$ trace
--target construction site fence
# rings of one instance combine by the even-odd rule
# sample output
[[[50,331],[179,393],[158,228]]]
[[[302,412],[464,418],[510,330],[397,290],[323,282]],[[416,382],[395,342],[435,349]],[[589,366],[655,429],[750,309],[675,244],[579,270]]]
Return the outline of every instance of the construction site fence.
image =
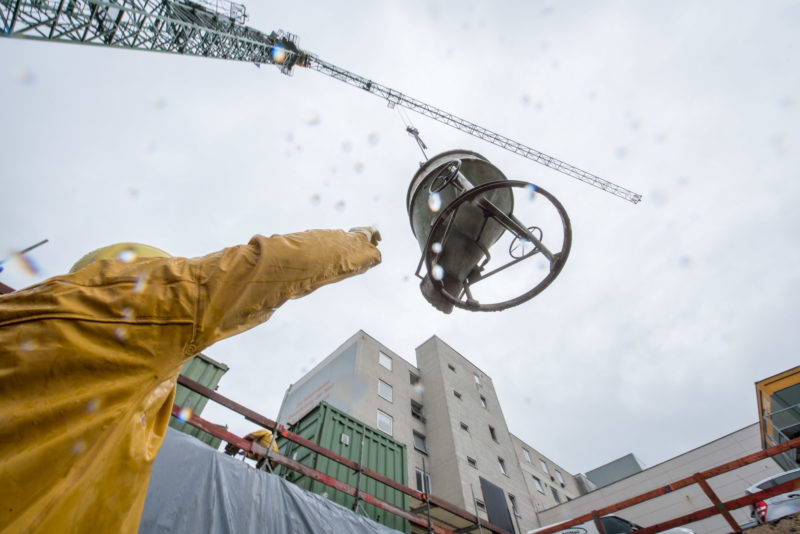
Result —
[[[475,529],[498,534],[513,534],[451,503],[403,485],[352,460],[336,453],[292,432],[282,425],[180,374],[178,383],[243,416],[249,421],[271,431],[275,439],[279,436],[296,443],[420,501],[429,507],[440,508],[473,524]],[[421,517],[387,502],[283,455],[237,435],[194,414],[189,417],[181,417],[181,406],[173,405],[172,412],[173,416],[220,439],[237,447],[247,453],[251,452],[265,456],[267,460],[286,467],[323,484],[405,519],[411,523],[437,534],[453,534],[457,532],[435,524],[429,517]]]

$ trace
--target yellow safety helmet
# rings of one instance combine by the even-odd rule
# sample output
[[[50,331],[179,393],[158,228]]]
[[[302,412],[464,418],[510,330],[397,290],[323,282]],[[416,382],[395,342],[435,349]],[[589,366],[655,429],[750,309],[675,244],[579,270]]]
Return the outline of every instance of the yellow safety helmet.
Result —
[[[95,261],[103,259],[117,258],[123,261],[128,262],[141,257],[173,257],[164,251],[155,247],[138,243],[118,243],[97,249],[85,255],[73,265],[69,272],[73,273],[85,267]]]

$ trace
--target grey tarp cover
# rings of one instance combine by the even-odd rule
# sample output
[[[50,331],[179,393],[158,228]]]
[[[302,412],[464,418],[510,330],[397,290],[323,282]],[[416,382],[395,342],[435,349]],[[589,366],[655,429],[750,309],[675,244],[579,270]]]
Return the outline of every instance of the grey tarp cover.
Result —
[[[257,470],[245,462],[217,451],[195,438],[170,428],[154,463],[138,534],[161,533],[200,533],[275,534],[302,533],[395,534],[399,532],[355,513],[318,495],[305,491],[275,475]]]

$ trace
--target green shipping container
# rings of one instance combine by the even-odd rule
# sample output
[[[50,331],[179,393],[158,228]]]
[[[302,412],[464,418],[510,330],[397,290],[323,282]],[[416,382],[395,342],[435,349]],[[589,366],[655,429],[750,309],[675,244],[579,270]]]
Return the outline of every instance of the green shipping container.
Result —
[[[193,380],[212,390],[216,390],[221,377],[229,370],[228,366],[200,353],[184,365],[181,371],[181,375]],[[175,396],[174,403],[182,408],[189,407],[195,415],[200,415],[205,407],[208,400],[207,398],[183,386],[178,383]],[[221,440],[187,423],[182,423],[173,417],[168,424],[173,428],[197,438],[216,449],[220,448]]]
[[[367,425],[323,401],[293,426],[293,432],[357,463],[361,461],[363,466],[379,473],[403,485],[407,485],[407,467],[406,446],[382,432]],[[278,446],[281,453],[353,487],[357,486],[361,492],[367,493],[404,510],[408,510],[408,495],[363,475],[359,478],[355,471],[308,449],[283,438],[278,438]],[[307,490],[321,495],[352,510],[354,501],[353,497],[281,466],[277,473]],[[402,532],[410,534],[410,523],[405,519],[360,500],[356,511],[382,524]]]

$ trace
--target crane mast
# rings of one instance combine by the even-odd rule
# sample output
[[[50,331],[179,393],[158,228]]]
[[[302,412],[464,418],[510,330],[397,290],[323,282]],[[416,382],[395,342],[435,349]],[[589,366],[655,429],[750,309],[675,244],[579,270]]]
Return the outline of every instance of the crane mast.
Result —
[[[137,49],[275,65],[285,74],[291,74],[295,66],[306,67],[366,91],[385,100],[390,108],[400,106],[428,117],[636,204],[642,199],[640,195],[572,165],[494,132],[332,64],[298,48],[296,35],[281,31],[274,31],[268,34],[244,25],[248,16],[243,5],[225,0],[0,0],[0,21],[3,25],[3,36],[31,39],[72,42],[120,48]]]

